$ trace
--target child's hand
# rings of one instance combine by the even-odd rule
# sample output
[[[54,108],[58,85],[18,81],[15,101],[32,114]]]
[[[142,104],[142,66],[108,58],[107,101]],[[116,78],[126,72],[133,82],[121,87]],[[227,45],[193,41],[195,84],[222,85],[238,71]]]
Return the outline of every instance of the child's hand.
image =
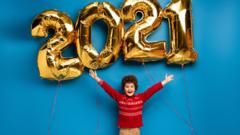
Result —
[[[167,74],[166,73],[165,78],[162,82],[163,86],[164,85],[168,83],[173,80],[173,76],[174,77],[171,73],[170,75]]]
[[[94,72],[91,68],[89,71],[89,75],[93,78],[95,79],[97,76],[97,74],[95,70]]]
[[[91,68],[89,71],[89,75],[93,78],[98,82],[102,81],[101,80],[97,75],[96,71],[93,71]]]

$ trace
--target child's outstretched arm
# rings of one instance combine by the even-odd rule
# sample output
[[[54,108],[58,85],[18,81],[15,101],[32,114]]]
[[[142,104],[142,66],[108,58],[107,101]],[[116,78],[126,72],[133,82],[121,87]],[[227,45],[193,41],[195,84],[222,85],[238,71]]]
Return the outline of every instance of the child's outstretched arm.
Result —
[[[106,82],[100,78],[98,76],[96,72],[97,71],[89,70],[89,75],[98,82],[99,85],[110,95],[113,99],[117,101],[120,97],[121,95],[119,92],[114,89]]]
[[[155,84],[149,88],[144,92],[139,95],[142,97],[143,101],[145,101],[151,97],[152,95],[158,91],[165,85],[171,81],[172,81],[174,76],[171,74],[172,75],[167,75],[166,73],[165,77],[166,78],[162,81]]]

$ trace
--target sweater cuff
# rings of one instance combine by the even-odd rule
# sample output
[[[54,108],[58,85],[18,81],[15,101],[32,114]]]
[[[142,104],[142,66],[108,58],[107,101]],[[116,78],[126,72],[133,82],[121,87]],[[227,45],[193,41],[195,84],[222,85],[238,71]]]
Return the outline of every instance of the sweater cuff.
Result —
[[[164,87],[163,83],[161,81],[160,83],[161,87]]]
[[[104,82],[105,81],[101,80],[97,83],[102,86]]]
[[[156,88],[157,86],[159,90],[160,89],[164,87],[163,83],[162,82],[158,82],[156,85]]]

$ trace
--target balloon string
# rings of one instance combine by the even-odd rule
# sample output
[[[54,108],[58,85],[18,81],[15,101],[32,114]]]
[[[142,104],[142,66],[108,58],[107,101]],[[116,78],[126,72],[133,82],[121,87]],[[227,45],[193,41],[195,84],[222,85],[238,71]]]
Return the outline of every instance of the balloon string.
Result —
[[[182,114],[178,111],[176,107],[173,106],[170,102],[171,101],[163,100],[162,100],[164,104],[168,106],[176,115],[179,119],[183,121],[191,130],[193,129],[189,121],[184,118]],[[155,82],[155,81],[153,77],[149,71],[147,69],[143,60],[142,64],[144,68],[144,70],[146,74],[150,80],[150,81]]]
[[[95,133],[96,134],[99,132],[100,128],[100,116],[99,118],[100,114],[98,113],[100,113],[99,109],[100,105],[99,97],[97,96],[96,95],[96,100],[97,114],[97,125]]]
[[[195,129],[193,128],[192,121],[192,114],[190,104],[189,98],[189,94],[187,84],[186,75],[184,69],[184,64],[181,65],[182,69],[182,73],[185,89],[185,100],[188,113],[190,127],[191,129],[191,134],[194,135],[195,133]]]
[[[60,88],[62,85],[61,86],[61,81],[58,81],[57,89],[55,91],[53,103],[51,110],[51,112],[48,125],[48,135],[51,135],[51,131],[52,123],[54,119],[55,111],[56,104],[57,102],[58,92]]]

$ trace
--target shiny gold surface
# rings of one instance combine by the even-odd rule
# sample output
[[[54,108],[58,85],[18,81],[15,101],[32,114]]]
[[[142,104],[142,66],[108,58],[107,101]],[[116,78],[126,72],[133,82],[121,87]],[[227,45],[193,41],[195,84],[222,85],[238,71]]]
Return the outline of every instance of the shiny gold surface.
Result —
[[[146,61],[150,61],[157,60],[165,58],[166,52],[166,44],[164,41],[150,42],[146,41],[147,36],[161,24],[162,18],[161,13],[162,9],[158,2],[154,0],[126,0],[123,4],[121,10],[124,21],[133,21],[135,20],[135,16],[137,12],[141,12],[142,14],[142,18],[134,24],[129,27],[124,36],[124,42],[123,49],[125,60]]]
[[[38,55],[38,66],[41,78],[44,78],[54,80],[66,80],[75,78],[81,75],[85,67],[93,69],[105,68],[114,62],[119,56],[121,49],[123,50],[125,60],[131,60],[143,62],[159,60],[166,58],[168,64],[179,64],[181,65],[196,61],[198,56],[193,47],[192,22],[192,17],[191,0],[172,0],[166,8],[163,10],[156,0],[125,0],[120,10],[118,10],[110,4],[106,2],[101,3],[97,2],[92,3],[86,6],[80,13],[74,29],[71,19],[65,14],[56,10],[48,10],[41,13],[33,20],[31,32],[33,37],[48,37],[48,29],[52,29],[55,31],[54,35],[47,40],[40,49]],[[101,19],[108,25],[108,35],[107,40],[102,51],[98,53],[92,44],[91,37],[91,27],[94,21]],[[169,24],[170,44],[170,49],[168,53],[166,51],[166,41],[147,42],[146,39],[150,33],[160,26],[162,19],[167,19]],[[73,42],[76,44],[78,58],[63,58],[61,52]],[[124,22],[137,20],[135,17],[138,12],[142,12],[142,18],[130,26],[125,33],[124,28]]]
[[[63,50],[71,44],[74,40],[74,27],[72,22],[70,18],[65,14],[56,10],[48,10],[41,13],[33,20],[32,25],[31,31],[33,37],[47,37],[48,35],[48,29],[52,28],[55,32],[54,35],[47,40],[40,49],[38,55],[38,66],[40,74],[41,77],[44,78],[54,80],[59,80],[57,81],[72,79],[77,77],[81,75],[83,71],[83,67],[79,59],[80,58],[63,58],[61,54]]]
[[[105,2],[102,4],[98,2],[93,2],[95,3],[90,4],[83,9],[80,14],[77,21],[76,26],[77,40],[76,38],[77,51],[80,58],[84,66],[85,66],[92,69],[96,69],[103,68],[110,65],[111,64],[118,58],[120,50],[121,50],[123,34],[124,34],[124,25],[119,12],[117,9],[108,3]],[[97,19],[102,19],[108,26],[108,35],[106,43],[103,50],[99,54],[93,46],[92,44],[91,37],[91,26]]]
[[[170,64],[185,64],[190,62],[194,62],[197,58],[197,53],[194,51],[193,46],[192,25],[192,17],[191,0],[172,0],[172,1],[164,10],[164,16],[168,19],[170,32],[170,36],[171,42],[170,40],[171,49],[169,53],[167,55],[167,63]]]

